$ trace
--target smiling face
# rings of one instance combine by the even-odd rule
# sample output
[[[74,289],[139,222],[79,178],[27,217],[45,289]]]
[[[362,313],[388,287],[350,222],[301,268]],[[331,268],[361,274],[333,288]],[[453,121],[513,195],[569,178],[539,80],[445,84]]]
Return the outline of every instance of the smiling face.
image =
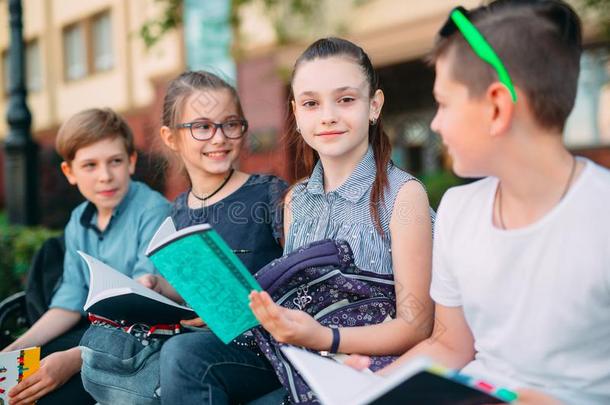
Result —
[[[71,185],[76,185],[83,196],[95,205],[100,216],[111,214],[120,203],[129,190],[130,176],[135,172],[136,154],[129,156],[126,150],[124,141],[118,136],[114,138],[107,138],[81,148],[76,151],[74,158],[70,163],[64,161],[61,166],[62,170]]]
[[[173,150],[179,153],[188,173],[191,178],[209,175],[222,175],[229,171],[239,156],[244,138],[228,139],[219,127],[212,138],[204,141],[196,140],[191,134],[190,129],[184,128],[171,130],[165,126],[162,130],[162,136],[166,144]],[[215,123],[220,123],[243,118],[238,111],[235,99],[227,89],[196,91],[187,98],[184,103],[179,123],[189,123],[201,121],[211,121]]]
[[[305,142],[317,152],[321,158],[341,158],[352,154],[362,156],[368,147],[369,120],[378,118],[383,102],[383,94],[379,89],[371,99],[369,84],[361,67],[350,58],[338,56],[302,62],[298,67],[292,83],[294,98],[292,105],[298,127]]]
[[[452,159],[454,172],[463,177],[480,177],[488,175],[489,158],[492,154],[492,138],[490,134],[489,106],[484,97],[471,97],[467,87],[453,78],[451,69],[453,60],[451,56],[443,56],[436,61],[436,76],[434,86],[434,96],[438,105],[436,114],[431,124],[431,129],[440,135]]]

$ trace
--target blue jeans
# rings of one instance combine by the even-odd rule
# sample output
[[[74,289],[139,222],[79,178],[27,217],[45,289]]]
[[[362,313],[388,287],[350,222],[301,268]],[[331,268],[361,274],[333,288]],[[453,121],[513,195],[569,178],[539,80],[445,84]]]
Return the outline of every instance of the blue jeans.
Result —
[[[159,356],[163,341],[158,339],[141,340],[121,329],[92,325],[83,336],[80,345],[83,361],[81,371],[81,375],[84,387],[100,404],[160,405],[159,392]]]
[[[163,387],[162,404],[213,404],[246,403],[271,392],[270,396],[259,399],[256,403],[279,404],[285,393],[281,386],[271,365],[260,351],[234,343],[225,345],[210,331],[183,334],[176,336],[167,341],[162,347],[160,361],[161,386]]]

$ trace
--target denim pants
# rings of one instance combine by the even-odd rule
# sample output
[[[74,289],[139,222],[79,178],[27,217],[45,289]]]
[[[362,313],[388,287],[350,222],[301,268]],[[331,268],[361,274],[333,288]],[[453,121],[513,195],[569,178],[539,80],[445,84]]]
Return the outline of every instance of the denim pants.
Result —
[[[98,325],[91,325],[81,340],[80,346],[83,360],[81,374],[84,388],[101,404],[160,405],[159,392],[159,357],[163,340],[157,339],[141,339],[120,329]]]
[[[239,341],[225,345],[211,332],[206,331],[178,335],[168,340],[162,347],[160,361],[161,386],[163,387],[162,404],[214,404],[245,403],[259,398],[255,403],[266,404],[280,404],[286,392],[281,386],[271,365],[262,353]]]

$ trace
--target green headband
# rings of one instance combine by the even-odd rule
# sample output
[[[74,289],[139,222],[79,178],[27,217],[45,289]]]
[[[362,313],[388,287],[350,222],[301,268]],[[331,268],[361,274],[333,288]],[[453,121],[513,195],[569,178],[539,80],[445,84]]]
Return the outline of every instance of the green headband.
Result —
[[[460,9],[456,8],[450,14],[451,19],[462,34],[473,50],[481,59],[489,64],[494,68],[498,75],[499,81],[507,87],[512,98],[514,104],[517,100],[517,95],[513,84],[509,74],[501,60],[487,41],[472,23],[468,19]]]

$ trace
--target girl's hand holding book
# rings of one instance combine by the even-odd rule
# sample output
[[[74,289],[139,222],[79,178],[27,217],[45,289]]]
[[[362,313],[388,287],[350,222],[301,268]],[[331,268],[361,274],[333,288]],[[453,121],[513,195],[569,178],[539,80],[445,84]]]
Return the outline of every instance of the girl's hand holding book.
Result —
[[[266,292],[260,292],[254,291],[250,293],[250,307],[258,320],[265,329],[279,342],[300,346],[319,351],[324,350],[329,350],[332,342],[332,331],[328,328],[324,327],[308,314],[302,311],[285,308],[276,304]]]

